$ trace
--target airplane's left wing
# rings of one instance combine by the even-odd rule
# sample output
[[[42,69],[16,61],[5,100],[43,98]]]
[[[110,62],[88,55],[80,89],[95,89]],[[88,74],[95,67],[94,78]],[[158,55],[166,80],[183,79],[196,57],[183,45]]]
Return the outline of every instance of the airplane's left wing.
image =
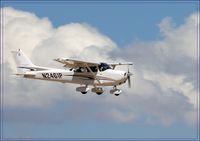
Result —
[[[92,66],[96,66],[100,65],[100,63],[96,63],[84,61],[77,60],[64,58],[57,58],[53,60],[61,63],[66,65],[63,66],[65,67],[72,68],[85,67],[86,65],[90,67]]]

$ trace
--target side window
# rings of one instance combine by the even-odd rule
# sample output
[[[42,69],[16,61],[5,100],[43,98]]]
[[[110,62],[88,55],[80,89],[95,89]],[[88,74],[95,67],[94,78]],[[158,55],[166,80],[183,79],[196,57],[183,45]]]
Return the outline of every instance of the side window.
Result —
[[[103,66],[101,65],[98,66],[99,70],[99,71],[103,71]]]
[[[83,67],[79,67],[79,68],[74,69],[74,72],[78,72],[81,73],[86,72],[90,72],[89,69]],[[98,67],[96,66],[91,66],[90,68],[92,72],[98,72]]]
[[[92,66],[94,67],[90,67],[90,68],[93,72],[97,72],[98,71],[97,66]]]
[[[74,72],[79,72],[80,73],[84,72],[84,68],[82,67],[80,67],[76,69],[75,68]]]

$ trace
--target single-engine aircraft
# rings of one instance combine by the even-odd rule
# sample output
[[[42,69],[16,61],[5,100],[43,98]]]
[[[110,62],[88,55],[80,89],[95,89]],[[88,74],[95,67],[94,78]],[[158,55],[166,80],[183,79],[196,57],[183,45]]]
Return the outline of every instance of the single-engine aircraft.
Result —
[[[129,72],[129,68],[126,73],[126,71],[115,70],[115,67],[119,65],[132,65],[132,63],[106,63],[102,62],[98,63],[83,61],[64,58],[57,58],[53,60],[64,64],[64,69],[60,69],[44,67],[34,65],[23,52],[19,49],[18,51],[12,51],[18,70],[22,70],[15,74],[25,78],[52,81],[60,82],[65,83],[73,83],[81,85],[81,86],[76,88],[76,91],[83,93],[81,94],[85,94],[90,90],[89,86],[93,86],[91,90],[93,92],[99,95],[101,95],[104,91],[102,87],[105,86],[113,86],[113,87],[110,91],[111,94],[115,94],[117,96],[121,94],[122,90],[118,89],[117,86],[122,84],[126,82],[128,79],[128,84],[130,88],[130,76],[133,74]]]

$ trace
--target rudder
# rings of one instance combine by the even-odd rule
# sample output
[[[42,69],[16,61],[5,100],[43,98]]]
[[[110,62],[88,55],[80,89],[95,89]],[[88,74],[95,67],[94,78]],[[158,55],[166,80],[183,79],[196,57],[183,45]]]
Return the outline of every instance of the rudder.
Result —
[[[17,67],[17,74],[22,75],[20,74],[24,74],[28,71],[32,70],[32,68],[36,67],[24,53],[19,49],[18,51],[12,51],[13,56]]]
[[[15,62],[18,68],[23,67],[21,68],[26,67],[35,67],[35,66],[25,54],[19,49],[18,51],[12,51]]]

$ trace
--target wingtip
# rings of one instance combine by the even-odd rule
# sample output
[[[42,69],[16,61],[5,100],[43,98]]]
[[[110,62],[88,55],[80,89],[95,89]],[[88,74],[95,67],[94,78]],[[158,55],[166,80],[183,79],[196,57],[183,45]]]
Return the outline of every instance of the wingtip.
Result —
[[[17,49],[19,50],[13,50],[11,51],[12,53],[21,52],[21,49]]]
[[[52,60],[56,61],[59,61],[61,59],[58,58],[56,58]]]

